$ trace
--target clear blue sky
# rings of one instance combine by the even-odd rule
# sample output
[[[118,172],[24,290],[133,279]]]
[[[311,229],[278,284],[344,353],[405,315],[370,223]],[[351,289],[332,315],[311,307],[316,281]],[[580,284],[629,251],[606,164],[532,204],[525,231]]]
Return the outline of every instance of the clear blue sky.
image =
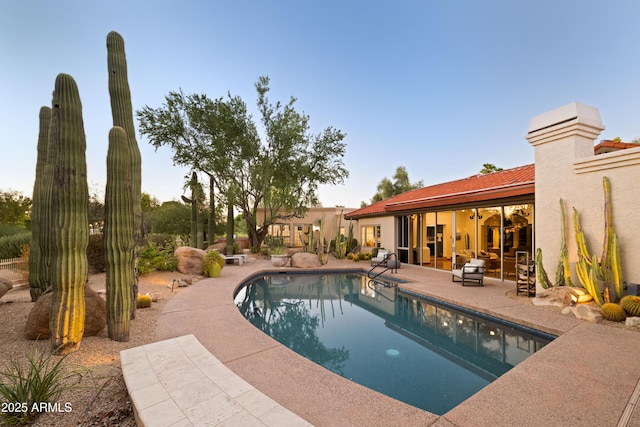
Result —
[[[185,93],[206,93],[211,99],[227,94],[240,95],[251,108],[256,119],[254,83],[261,74],[271,77],[271,99],[286,101],[294,95],[299,109],[310,115],[313,133],[331,125],[347,133],[345,163],[351,174],[344,186],[321,188],[320,197],[325,206],[359,207],[361,201],[369,201],[382,177],[391,177],[398,166],[406,166],[411,181],[424,180],[425,186],[477,174],[484,162],[510,168],[534,162],[533,150],[525,138],[531,117],[575,101],[598,107],[606,128],[600,139],[620,137],[626,142],[640,136],[640,3],[636,0],[563,0],[333,1],[268,0],[190,1],[83,1],[7,0],[0,2],[0,132],[0,190],[18,190],[30,196],[33,186],[40,105],[50,105],[55,76],[61,72],[73,75],[80,89],[86,137],[89,187],[104,192],[107,139],[111,118],[107,84],[106,34],[115,29],[125,40],[134,110],[160,106],[167,92],[181,88]],[[173,166],[169,149],[155,150],[145,139],[137,135],[143,159],[143,190],[162,201],[180,198],[187,170]]]

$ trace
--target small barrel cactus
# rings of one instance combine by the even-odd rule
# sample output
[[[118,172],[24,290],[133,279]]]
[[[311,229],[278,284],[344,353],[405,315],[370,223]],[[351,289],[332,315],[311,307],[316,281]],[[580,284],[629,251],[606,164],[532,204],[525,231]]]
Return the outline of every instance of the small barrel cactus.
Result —
[[[611,321],[616,321],[616,322],[625,320],[626,314],[624,308],[618,304],[614,303],[606,303],[601,306],[601,312],[604,318]]]
[[[624,309],[628,316],[635,317],[640,317],[640,296],[627,295],[620,300],[620,304]]]
[[[144,295],[140,295],[140,293],[137,298],[137,308],[146,308],[151,307],[152,303],[152,298],[149,294]]]

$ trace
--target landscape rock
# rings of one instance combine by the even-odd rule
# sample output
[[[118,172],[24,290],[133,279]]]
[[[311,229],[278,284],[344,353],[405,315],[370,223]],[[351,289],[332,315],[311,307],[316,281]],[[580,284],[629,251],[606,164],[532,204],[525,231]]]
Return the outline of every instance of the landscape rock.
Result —
[[[9,290],[11,290],[13,287],[13,282],[9,279],[1,277],[0,278],[0,284],[4,284],[7,288]]]
[[[217,242],[207,247],[205,252],[208,252],[212,250],[215,250],[221,253],[225,253],[226,249],[226,243],[227,242],[223,241],[221,242]]]
[[[292,255],[290,261],[291,267],[298,268],[319,268],[321,265],[318,255],[311,253],[300,252]]]
[[[50,315],[49,310],[52,302],[53,292],[48,290],[38,298],[30,312],[27,319],[25,331],[25,338],[30,340],[39,339],[47,339],[49,336],[49,321]],[[94,336],[101,332],[105,327],[107,323],[106,314],[106,301],[90,287],[85,286],[85,311],[84,336]]]
[[[177,270],[184,274],[190,274],[203,275],[203,262],[206,252],[201,249],[185,246],[181,246],[176,249],[174,253],[177,261]]]
[[[8,291],[9,289],[5,284],[0,282],[0,298],[5,295]]]
[[[627,317],[625,320],[625,327],[631,327],[640,328],[640,317]]]
[[[579,304],[572,308],[572,310],[574,315],[577,319],[584,320],[596,323],[604,319],[602,315],[599,307],[595,306],[587,305],[583,304]]]

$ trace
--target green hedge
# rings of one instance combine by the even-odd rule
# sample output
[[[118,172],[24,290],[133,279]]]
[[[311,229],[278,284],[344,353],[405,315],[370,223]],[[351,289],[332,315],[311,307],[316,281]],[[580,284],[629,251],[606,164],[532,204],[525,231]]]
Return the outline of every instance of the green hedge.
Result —
[[[14,234],[2,237],[0,237],[0,259],[16,258],[21,256],[21,248],[26,245],[29,245],[31,241],[31,232],[22,232],[20,233]]]

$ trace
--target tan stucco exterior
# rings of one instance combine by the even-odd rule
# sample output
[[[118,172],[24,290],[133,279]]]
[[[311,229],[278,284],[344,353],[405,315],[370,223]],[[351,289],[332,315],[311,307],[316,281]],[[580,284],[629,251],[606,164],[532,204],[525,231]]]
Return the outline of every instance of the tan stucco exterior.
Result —
[[[561,223],[560,198],[564,201],[566,239],[574,283],[579,284],[575,272],[577,257],[573,219],[573,207],[577,210],[591,253],[598,256],[602,254],[604,231],[604,200],[603,177],[607,177],[611,184],[613,227],[619,237],[624,280],[630,283],[640,283],[640,265],[636,261],[640,252],[640,195],[636,182],[640,174],[640,147],[598,155],[594,155],[594,142],[604,128],[596,108],[577,103],[573,103],[536,117],[532,119],[527,139],[535,148],[535,174],[536,178],[535,199],[536,212],[535,225],[535,236],[536,246],[542,249],[545,269],[551,279],[555,277],[560,249]]]

